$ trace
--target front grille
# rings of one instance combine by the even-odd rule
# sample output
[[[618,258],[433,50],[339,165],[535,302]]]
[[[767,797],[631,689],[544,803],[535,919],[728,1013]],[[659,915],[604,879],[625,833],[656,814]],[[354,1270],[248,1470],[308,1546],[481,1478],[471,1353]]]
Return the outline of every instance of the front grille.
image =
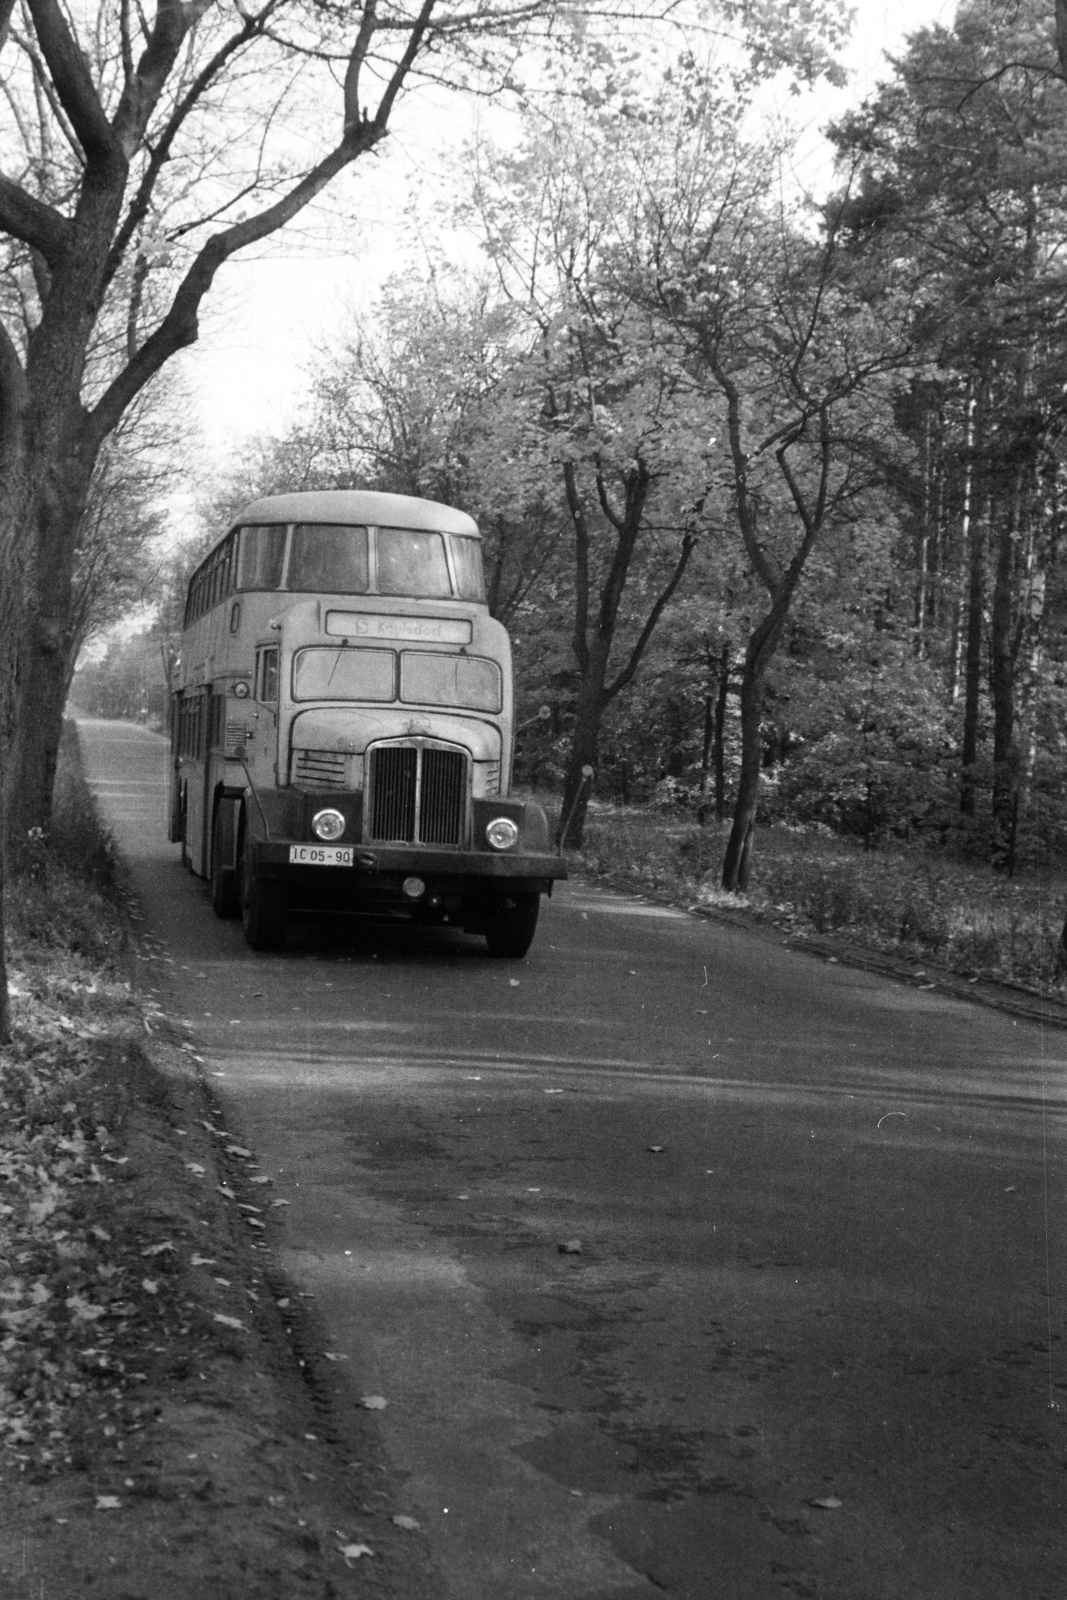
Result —
[[[442,845],[461,845],[465,840],[467,805],[467,759],[463,752],[435,747],[385,746],[371,750],[369,764],[369,837],[374,840]]]
[[[295,786],[314,789],[327,788],[345,789],[347,785],[348,756],[343,752],[298,749],[294,751],[292,781]]]

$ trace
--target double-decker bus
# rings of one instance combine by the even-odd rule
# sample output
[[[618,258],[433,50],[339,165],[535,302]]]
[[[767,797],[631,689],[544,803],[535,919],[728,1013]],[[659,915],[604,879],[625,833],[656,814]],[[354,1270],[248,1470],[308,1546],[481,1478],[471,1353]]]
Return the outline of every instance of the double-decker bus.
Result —
[[[510,796],[513,743],[512,671],[508,633],[487,611],[478,526],[459,510],[417,498],[362,490],[286,494],[253,501],[196,570],[189,585],[172,728],[170,835],[190,870],[209,881],[215,914],[242,918],[246,940],[255,951],[281,947],[292,911],[321,910],[407,916],[416,921],[447,922],[485,937],[491,955],[521,958],[532,942],[541,898],[566,871],[540,806]]]

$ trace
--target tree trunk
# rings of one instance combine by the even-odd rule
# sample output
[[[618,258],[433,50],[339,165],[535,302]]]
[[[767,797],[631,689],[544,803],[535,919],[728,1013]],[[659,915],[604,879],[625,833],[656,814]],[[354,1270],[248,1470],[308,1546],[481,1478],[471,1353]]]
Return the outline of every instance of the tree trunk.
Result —
[[[1014,867],[1014,836],[1017,817],[1018,764],[1015,731],[1015,664],[1013,586],[1015,574],[1016,522],[1014,513],[1003,518],[997,536],[997,555],[994,583],[990,653],[990,671],[993,712],[993,775],[992,798],[993,822],[993,866],[1010,873]]]
[[[591,768],[594,774],[597,766],[600,726],[605,704],[605,688],[610,642],[595,636],[590,647],[587,665],[581,679],[575,711],[574,731],[566,769],[557,843],[563,848],[580,849],[594,780],[584,769]]]
[[[16,629],[15,730],[9,751],[5,803],[9,863],[17,871],[25,855],[30,829],[49,831],[55,773],[71,664],[71,588],[77,532],[88,488],[88,474],[81,470],[77,442],[55,437],[50,443],[51,462],[37,458],[37,474],[47,487],[37,493],[33,505],[33,542],[29,558],[24,607]]]
[[[712,755],[715,790],[715,817],[720,821],[725,817],[726,809],[725,784],[725,723],[729,690],[730,644],[725,640],[720,659],[718,689],[715,706]]]
[[[985,578],[985,529],[981,518],[972,514],[969,519],[969,568],[964,667],[964,712],[961,756],[962,772],[961,777],[960,810],[962,815],[972,819],[976,812],[976,783],[975,764],[977,760],[982,669],[983,617]]]
[[[4,831],[3,783],[5,768],[2,739],[0,742],[0,1046],[8,1044],[11,1038],[10,1017],[10,1002],[7,979],[6,956],[5,905],[4,899],[5,887],[5,868],[3,843]]]
[[[761,765],[761,718],[764,678],[774,648],[761,648],[755,635],[746,654],[740,691],[740,716],[742,745],[739,781],[731,830],[723,863],[722,888],[731,893],[744,892],[748,885],[754,828],[758,806]]]

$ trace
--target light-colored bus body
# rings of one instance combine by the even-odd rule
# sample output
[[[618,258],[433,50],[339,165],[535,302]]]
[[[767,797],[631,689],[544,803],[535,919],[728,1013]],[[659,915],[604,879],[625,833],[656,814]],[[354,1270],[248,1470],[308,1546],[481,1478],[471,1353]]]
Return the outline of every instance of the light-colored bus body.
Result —
[[[540,807],[510,798],[513,745],[513,689],[509,639],[484,602],[477,526],[461,511],[419,499],[360,490],[281,495],[251,503],[197,570],[190,584],[174,713],[171,834],[193,872],[210,879],[217,914],[242,914],[252,947],[268,949],[282,942],[290,909],[406,911],[417,919],[451,921],[485,935],[494,954],[523,954],[533,935],[539,896],[566,873]]]

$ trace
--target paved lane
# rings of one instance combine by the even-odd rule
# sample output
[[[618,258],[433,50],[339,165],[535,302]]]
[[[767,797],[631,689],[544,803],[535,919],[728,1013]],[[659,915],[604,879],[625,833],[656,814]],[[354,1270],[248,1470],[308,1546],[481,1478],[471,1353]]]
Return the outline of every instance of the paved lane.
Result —
[[[480,941],[449,933],[336,935],[303,928],[280,956],[252,956],[236,926],[214,921],[204,888],[183,873],[163,830],[163,741],[123,724],[81,724],[89,775],[132,866],[147,920],[146,972],[194,1029],[229,1113],[289,1202],[280,1258],[297,1285],[314,1293],[353,1386],[387,1397],[382,1439],[434,1550],[448,1600],[631,1600],[662,1593],[699,1600],[805,1594],[842,1600],[970,1600],[1020,1593],[1062,1600],[1066,1567],[1064,1035],[786,950],[778,941],[572,884],[557,892],[527,961],[492,963]]]

